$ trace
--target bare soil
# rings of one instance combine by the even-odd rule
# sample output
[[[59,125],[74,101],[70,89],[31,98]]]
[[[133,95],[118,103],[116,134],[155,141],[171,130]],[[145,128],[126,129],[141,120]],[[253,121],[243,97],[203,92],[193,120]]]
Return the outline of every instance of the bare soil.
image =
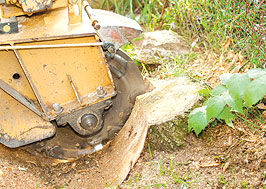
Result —
[[[210,128],[206,131],[202,133],[200,137],[197,137],[192,133],[187,136],[185,146],[180,147],[170,154],[162,151],[154,151],[147,147],[143,154],[129,176],[129,177],[122,187],[129,188],[145,187],[186,188],[248,188],[252,187],[257,188],[262,188],[266,183],[265,179],[266,163],[265,158],[266,149],[265,145],[266,139],[265,133],[252,130],[241,123],[238,123],[235,130],[223,124],[219,124]]]
[[[111,186],[114,188],[141,188],[145,187],[150,188],[239,188],[263,188],[266,184],[266,156],[266,135],[264,131],[266,127],[253,117],[251,115],[248,119],[255,124],[258,128],[249,125],[237,120],[234,121],[235,130],[221,123],[211,126],[198,137],[191,133],[187,135],[184,147],[178,147],[172,152],[157,151],[149,148],[148,143],[140,158],[123,184],[119,186]],[[42,156],[33,156],[20,149],[9,149],[0,145],[0,188],[92,188],[89,182],[95,178],[94,169],[98,166],[97,158],[102,154],[97,154],[90,156],[86,156],[76,161],[61,163]],[[212,85],[217,85],[219,76],[222,72],[236,72],[240,71],[240,62],[227,64],[223,57],[210,53],[187,66],[195,74],[201,78],[208,78],[204,80]],[[109,188],[110,186],[100,183],[93,188]],[[212,62],[217,60],[218,59],[217,63]],[[228,56],[226,59],[231,60]]]
[[[191,133],[186,137],[186,142],[183,147],[179,147],[173,152],[158,151],[151,149],[147,145],[140,158],[130,173],[127,179],[122,185],[112,187],[129,188],[179,188],[248,188],[246,187],[262,188],[266,183],[265,176],[266,166],[266,137],[265,133],[256,129],[250,128],[238,121],[233,129],[220,123],[217,125],[209,128],[198,137]],[[94,177],[93,171],[98,165],[97,159],[100,154],[89,156],[70,162],[62,163],[40,156],[32,156],[22,150],[13,150],[1,146],[0,155],[0,188],[92,188],[90,182]],[[93,188],[109,188],[110,186],[100,183]],[[266,126],[257,124],[261,127]]]

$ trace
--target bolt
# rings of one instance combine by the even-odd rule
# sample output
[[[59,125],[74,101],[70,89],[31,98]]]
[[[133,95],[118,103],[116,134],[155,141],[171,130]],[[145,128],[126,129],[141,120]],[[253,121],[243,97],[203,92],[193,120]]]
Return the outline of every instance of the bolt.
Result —
[[[56,114],[57,113],[61,113],[63,110],[61,106],[60,107],[59,102],[58,104],[57,102],[53,104],[53,108]]]
[[[96,88],[97,96],[101,98],[105,96],[106,94],[106,93],[102,86],[99,86]]]
[[[9,136],[6,134],[3,136],[6,141],[9,141]]]
[[[110,100],[106,100],[105,103],[105,108],[103,109],[108,110],[112,105],[112,101]]]
[[[98,121],[96,116],[92,114],[86,114],[82,116],[81,119],[81,124],[80,122],[81,127],[88,130],[89,128],[89,130],[95,128],[97,125]]]

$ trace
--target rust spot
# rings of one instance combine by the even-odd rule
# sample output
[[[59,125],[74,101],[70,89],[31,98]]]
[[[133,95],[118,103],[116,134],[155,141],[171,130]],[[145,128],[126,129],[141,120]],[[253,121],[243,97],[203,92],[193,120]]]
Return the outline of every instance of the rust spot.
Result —
[[[118,42],[123,43],[122,37],[118,31],[117,29],[112,29],[110,35],[113,41],[120,41]]]

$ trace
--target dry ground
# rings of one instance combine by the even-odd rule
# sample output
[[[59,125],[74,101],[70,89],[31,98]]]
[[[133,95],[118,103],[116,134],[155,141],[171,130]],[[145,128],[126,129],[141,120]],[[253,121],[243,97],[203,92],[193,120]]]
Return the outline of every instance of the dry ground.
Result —
[[[149,148],[148,143],[139,160],[130,173],[126,181],[121,186],[108,186],[100,185],[96,188],[160,188],[249,188],[263,188],[266,183],[266,156],[266,135],[264,131],[266,126],[260,123],[251,116],[249,120],[256,124],[259,129],[253,127],[235,119],[235,130],[223,124],[219,123],[217,125],[211,126],[198,137],[191,133],[186,137],[186,142],[184,146],[178,148],[173,152],[168,152],[158,151]],[[89,172],[97,166],[97,159],[90,157],[84,157],[79,160],[62,164],[54,165],[50,159],[40,156],[32,156],[21,150],[11,150],[1,146],[0,151],[0,188],[89,188],[90,180],[94,176]],[[217,84],[219,80],[219,75],[224,72],[237,72],[242,71],[243,60],[241,55],[230,52],[225,55],[217,55],[213,53],[206,53],[200,58],[195,60],[186,66],[187,70],[191,71],[206,82],[213,86]]]

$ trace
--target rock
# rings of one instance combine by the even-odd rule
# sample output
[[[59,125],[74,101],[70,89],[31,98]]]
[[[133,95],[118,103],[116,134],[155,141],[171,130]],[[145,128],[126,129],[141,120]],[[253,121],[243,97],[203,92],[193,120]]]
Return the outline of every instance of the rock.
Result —
[[[171,31],[165,30],[161,31],[150,32],[144,33],[144,39],[137,42],[135,44],[137,50],[135,52],[136,56],[135,59],[142,63],[149,64],[160,64],[161,61],[170,59],[169,58],[169,57],[173,57],[188,53],[190,52],[190,48],[182,37],[175,33]]]

